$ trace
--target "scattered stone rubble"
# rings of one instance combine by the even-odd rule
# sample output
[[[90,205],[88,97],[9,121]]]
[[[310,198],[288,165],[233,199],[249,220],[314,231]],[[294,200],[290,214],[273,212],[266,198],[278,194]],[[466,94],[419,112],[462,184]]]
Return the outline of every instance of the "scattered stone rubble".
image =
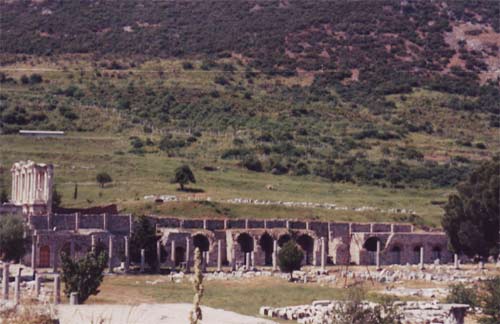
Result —
[[[463,324],[465,315],[469,306],[462,304],[440,304],[437,302],[428,302],[410,301],[408,302],[396,302],[393,304],[402,318],[402,323],[407,324],[441,323],[446,324]],[[300,324],[331,324],[336,317],[342,312],[346,304],[345,302],[333,300],[314,301],[311,305],[304,305],[275,308],[265,306],[261,307],[259,312],[261,316],[273,317],[285,320],[295,320]],[[365,301],[361,306],[365,309],[376,307],[379,304]]]
[[[332,203],[297,202],[295,201],[281,201],[263,200],[247,198],[238,198],[240,197],[223,200],[217,200],[218,202],[236,204],[241,204],[264,205],[268,206],[272,205],[277,206],[311,208],[317,208],[346,211],[348,210],[358,212],[373,211],[392,214],[417,214],[414,210],[403,208],[397,208],[383,209],[370,206],[352,207],[342,206]],[[180,197],[173,195],[146,195],[143,199],[152,201],[165,202],[190,201],[216,201],[209,197],[199,196],[201,197],[194,196]]]
[[[383,283],[394,283],[404,281],[428,281],[446,283],[470,283],[489,279],[488,270],[470,269],[472,270],[455,270],[453,266],[441,265],[440,266],[434,265],[429,266],[423,271],[416,266],[396,266],[392,265],[380,271],[356,270],[342,270],[331,273],[317,269],[313,269],[309,271],[294,271],[292,275],[296,282],[307,283],[334,284],[341,280],[349,279],[355,281],[371,281]],[[205,281],[222,280],[237,280],[258,277],[274,277],[289,280],[289,274],[267,270],[247,271],[243,266],[239,270],[230,272],[208,272],[204,275]],[[447,292],[441,290],[429,291],[420,289],[413,291],[394,291],[395,295],[407,296],[440,297]],[[162,282],[169,281],[179,283],[190,277],[182,272],[174,272],[160,281]],[[145,282],[148,284],[155,284],[159,282],[158,280]],[[387,292],[389,295],[393,292]]]

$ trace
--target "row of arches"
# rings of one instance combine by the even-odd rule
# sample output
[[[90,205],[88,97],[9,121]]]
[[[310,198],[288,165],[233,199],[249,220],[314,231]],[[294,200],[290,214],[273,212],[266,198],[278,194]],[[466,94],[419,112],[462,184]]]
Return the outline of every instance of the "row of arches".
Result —
[[[389,260],[391,264],[402,264],[402,258],[403,248],[399,245],[394,245],[389,251]],[[370,237],[364,242],[363,247],[366,250],[370,252],[377,252],[377,244],[381,244],[381,250],[383,246],[381,240],[377,237]],[[406,261],[415,264],[419,264],[421,257],[421,251],[422,245],[417,245],[413,247],[411,255],[411,260]],[[442,256],[442,247],[438,245],[432,248],[432,260],[441,260]]]

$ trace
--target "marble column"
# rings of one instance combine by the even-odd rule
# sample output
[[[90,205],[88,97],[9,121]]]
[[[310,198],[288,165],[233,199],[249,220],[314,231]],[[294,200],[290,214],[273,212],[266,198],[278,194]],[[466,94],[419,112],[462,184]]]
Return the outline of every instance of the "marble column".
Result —
[[[425,266],[424,265],[424,248],[422,245],[420,248],[420,270],[424,270]]]
[[[96,251],[96,238],[94,234],[92,234],[91,237],[91,250],[94,254]]]
[[[232,271],[235,271],[236,269],[236,253],[235,249],[234,244],[232,244],[231,249],[231,259]]]
[[[57,242],[54,241],[51,245],[51,251],[50,251],[52,255],[52,264],[53,272],[55,273],[57,272],[58,262],[58,255],[57,251],[58,249]]]
[[[250,257],[250,252],[246,252],[248,253],[245,253],[245,264],[246,270],[249,270],[250,268],[250,261],[251,255]]]
[[[32,248],[31,259],[31,266],[34,272],[36,270],[37,266],[37,235],[33,235],[32,238],[32,245],[31,250]]]
[[[175,253],[176,245],[175,247],[175,242],[173,239],[171,242],[171,261],[172,267],[175,267],[175,259],[176,257]]]
[[[15,277],[14,295],[14,301],[15,305],[18,305],[20,301],[20,286],[21,276],[19,272]]]
[[[60,283],[60,276],[58,275],[57,274],[54,278],[54,296],[53,294],[54,299],[53,301],[55,305],[60,304],[60,292],[61,288]]]
[[[140,271],[142,274],[145,270],[145,249],[141,249],[140,252]]]
[[[38,298],[40,296],[41,288],[41,277],[38,273],[35,277],[35,298]]]
[[[129,270],[130,259],[129,244],[129,240],[128,236],[124,236],[124,247],[125,259],[125,263],[124,268],[125,266],[125,272],[128,272]]]
[[[325,241],[324,237],[321,237],[321,270],[325,271],[326,261],[326,250]]]
[[[158,240],[156,246],[156,253],[157,265],[157,269],[156,269],[159,274],[161,267],[161,242],[162,241]]]
[[[273,244],[272,259],[272,270],[275,271],[277,270],[277,258],[278,247],[277,240],[273,240]]]
[[[3,269],[2,288],[2,299],[4,300],[8,300],[9,298],[9,268],[10,264],[8,263],[4,263],[3,265]]]
[[[190,271],[190,261],[191,263],[190,256],[190,239],[188,236],[186,239],[186,273],[189,273]]]
[[[72,305],[77,305],[79,304],[78,297],[78,293],[76,292],[72,292],[70,293],[70,297],[69,304]]]
[[[111,235],[109,235],[108,240],[108,271],[109,273],[113,273],[113,259],[114,255],[113,250],[113,236]]]
[[[221,240],[218,240],[217,243],[217,271],[219,271],[219,273],[222,269],[222,245]]]
[[[376,250],[376,270],[381,270],[380,259],[381,247],[381,243],[378,239],[377,241]]]
[[[459,261],[458,254],[455,253],[454,256],[454,267],[457,271],[459,268]]]

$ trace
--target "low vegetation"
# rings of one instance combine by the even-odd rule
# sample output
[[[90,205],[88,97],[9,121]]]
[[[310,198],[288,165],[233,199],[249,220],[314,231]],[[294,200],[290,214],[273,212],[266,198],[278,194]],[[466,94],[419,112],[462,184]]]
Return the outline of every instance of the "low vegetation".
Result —
[[[25,245],[26,241],[24,235],[25,228],[24,227],[25,225],[22,217],[13,215],[2,215],[0,218],[0,260],[5,261],[14,261],[18,262],[25,253]]]

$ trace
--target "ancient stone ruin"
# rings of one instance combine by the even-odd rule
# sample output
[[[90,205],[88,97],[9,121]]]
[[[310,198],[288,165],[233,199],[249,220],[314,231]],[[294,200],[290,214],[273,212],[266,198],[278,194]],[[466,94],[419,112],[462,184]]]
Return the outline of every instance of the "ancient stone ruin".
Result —
[[[443,232],[428,232],[416,231],[412,225],[399,223],[368,223],[330,222],[277,219],[188,219],[153,216],[148,216],[160,236],[157,251],[162,266],[190,268],[193,262],[193,251],[197,246],[203,252],[204,266],[216,267],[220,271],[224,265],[235,269],[243,267],[247,270],[267,266],[277,270],[277,252],[284,243],[293,238],[304,251],[303,264],[325,268],[328,264],[344,265],[348,264],[367,265],[414,264],[447,263],[452,261],[452,256],[447,249],[447,238]],[[11,205],[21,209],[27,220],[31,242],[31,251],[23,261],[33,267],[58,267],[60,251],[64,251],[74,257],[79,257],[99,244],[109,250],[111,269],[123,262],[128,267],[129,255],[128,250],[129,238],[133,230],[133,220],[131,215],[113,214],[84,214],[80,213],[62,214],[53,213],[50,209],[53,178],[53,166],[20,161],[12,167],[13,180]]]

